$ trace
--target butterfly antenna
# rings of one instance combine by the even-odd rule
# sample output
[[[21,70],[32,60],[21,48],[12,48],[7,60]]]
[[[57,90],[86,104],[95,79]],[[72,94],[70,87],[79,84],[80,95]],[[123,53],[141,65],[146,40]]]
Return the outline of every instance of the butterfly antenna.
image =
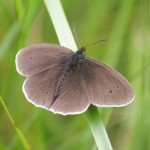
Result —
[[[77,46],[80,47],[81,47],[77,34],[74,28],[73,27],[74,36],[75,34],[75,39],[77,43]]]
[[[109,40],[107,39],[102,39],[104,40],[99,40],[95,42],[88,45],[84,46],[85,48],[98,43],[103,42]]]

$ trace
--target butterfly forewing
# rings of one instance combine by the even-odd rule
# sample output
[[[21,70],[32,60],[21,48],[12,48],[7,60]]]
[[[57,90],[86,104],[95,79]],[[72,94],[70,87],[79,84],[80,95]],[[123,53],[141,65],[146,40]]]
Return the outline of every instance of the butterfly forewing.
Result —
[[[87,58],[84,67],[81,69],[83,70],[82,72],[85,80],[86,86],[91,103],[98,106],[113,107],[117,107],[126,105],[130,103],[134,98],[134,93],[132,88],[128,81],[119,73],[106,65],[96,60]]]
[[[57,45],[51,44],[36,44],[25,48],[21,49],[18,53],[16,57],[16,64],[17,70],[21,75],[28,76],[34,75],[43,71],[44,71],[49,68],[56,68],[54,67],[61,63],[65,63],[71,56],[73,52],[72,51],[68,49]]]

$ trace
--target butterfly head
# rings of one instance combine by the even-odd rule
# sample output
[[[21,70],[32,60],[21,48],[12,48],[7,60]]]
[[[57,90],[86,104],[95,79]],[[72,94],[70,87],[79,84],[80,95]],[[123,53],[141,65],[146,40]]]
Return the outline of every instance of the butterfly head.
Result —
[[[81,47],[76,53],[78,54],[79,58],[84,58],[86,53],[86,48],[85,47]]]

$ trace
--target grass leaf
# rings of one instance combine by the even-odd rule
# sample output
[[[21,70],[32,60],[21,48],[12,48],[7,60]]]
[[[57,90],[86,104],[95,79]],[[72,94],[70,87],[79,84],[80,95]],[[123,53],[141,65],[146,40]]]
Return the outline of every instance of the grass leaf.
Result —
[[[17,133],[23,145],[26,150],[30,150],[31,149],[26,139],[21,131],[16,125],[14,120],[9,111],[2,98],[0,96],[0,101],[9,119]]]
[[[75,50],[77,49],[76,46],[74,39],[69,26],[65,15],[63,9],[59,0],[51,1],[53,0],[45,0],[45,3],[46,5],[51,18],[55,29],[59,40],[61,45],[72,49]],[[91,109],[89,109],[87,110],[87,114],[90,126],[97,146],[100,150],[110,150],[112,149],[105,129],[100,116],[96,107],[92,107],[92,112]]]

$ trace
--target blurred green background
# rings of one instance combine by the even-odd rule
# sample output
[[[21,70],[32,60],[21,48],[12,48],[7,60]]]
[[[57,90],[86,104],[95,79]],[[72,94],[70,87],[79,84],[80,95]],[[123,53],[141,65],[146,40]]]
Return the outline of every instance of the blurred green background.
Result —
[[[97,44],[88,48],[87,55],[102,61],[107,64],[113,67],[123,74],[130,82],[133,86],[136,96],[135,101],[126,107],[118,108],[98,108],[101,114],[112,145],[115,150],[150,150],[150,68],[150,1],[148,0],[93,0],[61,0],[67,18],[69,22],[71,29],[76,31],[80,45],[86,45],[101,39],[108,38],[107,42]],[[9,111],[15,121],[15,125],[21,130],[32,150],[38,150],[95,150],[97,149],[85,114],[70,116],[55,115],[45,110],[38,108],[27,102],[22,92],[22,85],[25,78],[21,76],[16,72],[15,63],[15,56],[19,49],[33,43],[58,43],[57,37],[43,0],[12,0],[0,0],[0,94]],[[24,148],[19,137],[9,119],[6,112],[0,102],[0,150],[19,150]]]

